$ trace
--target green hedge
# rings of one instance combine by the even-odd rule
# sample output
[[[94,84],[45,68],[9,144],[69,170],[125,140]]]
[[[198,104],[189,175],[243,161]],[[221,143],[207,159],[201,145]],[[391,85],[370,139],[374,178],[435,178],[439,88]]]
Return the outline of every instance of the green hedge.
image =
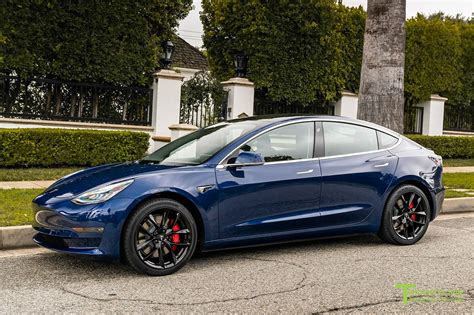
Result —
[[[100,164],[118,162],[137,159],[143,157],[149,145],[149,134],[141,132],[120,131],[79,130],[67,129],[38,129],[0,129],[0,167],[39,167],[62,166],[91,166]]]
[[[454,136],[433,136],[411,135],[407,135],[407,137],[425,147],[433,150],[436,154],[440,155],[445,159],[451,158],[464,159],[470,159],[474,158],[474,137]]]

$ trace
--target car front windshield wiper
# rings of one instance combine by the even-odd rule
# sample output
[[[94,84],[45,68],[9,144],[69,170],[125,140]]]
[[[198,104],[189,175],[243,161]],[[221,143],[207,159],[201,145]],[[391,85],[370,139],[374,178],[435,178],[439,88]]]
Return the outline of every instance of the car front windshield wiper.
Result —
[[[154,160],[141,159],[137,162],[140,164],[160,164],[161,162],[162,161]]]
[[[201,163],[187,162],[173,162],[165,161],[163,164],[163,160],[159,161],[160,160],[152,160],[143,159],[139,160],[140,165],[141,164],[154,164],[158,165],[175,166],[187,166],[198,165]]]

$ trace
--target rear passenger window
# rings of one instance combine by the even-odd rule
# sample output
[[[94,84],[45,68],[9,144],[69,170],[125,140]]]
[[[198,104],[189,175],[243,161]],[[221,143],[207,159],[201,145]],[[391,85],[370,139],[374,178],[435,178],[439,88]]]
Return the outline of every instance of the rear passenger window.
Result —
[[[351,124],[332,122],[323,122],[325,152],[325,156],[330,156],[356,153],[379,150],[378,149],[377,135],[375,130],[373,129]]]
[[[390,147],[396,144],[398,140],[397,138],[387,134],[383,132],[377,131],[379,146],[380,149],[385,149]]]

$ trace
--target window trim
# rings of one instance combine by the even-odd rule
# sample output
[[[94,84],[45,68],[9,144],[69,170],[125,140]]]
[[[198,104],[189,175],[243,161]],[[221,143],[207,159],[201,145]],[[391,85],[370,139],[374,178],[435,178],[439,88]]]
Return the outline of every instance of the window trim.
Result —
[[[367,128],[386,133],[398,139],[398,141],[392,146],[388,148],[347,154],[341,155],[326,156],[316,157],[313,153],[313,158],[305,159],[283,161],[265,162],[262,166],[275,164],[279,164],[300,162],[322,160],[360,155],[373,153],[390,150],[396,147],[400,144],[402,140],[401,136],[385,132],[373,127],[367,126],[362,123],[355,121],[342,121],[338,119],[324,118],[310,118],[294,121],[290,121],[270,127],[270,128],[263,130],[259,132],[250,138],[244,143],[237,148],[233,150],[228,154],[217,164],[216,169],[224,169],[233,164],[229,164],[223,163],[225,161],[236,151],[243,145],[251,141],[261,135],[274,129],[288,125],[305,122],[314,122],[314,129],[316,133],[316,126],[318,122],[321,123],[321,127],[323,122],[335,122],[355,125]],[[316,150],[317,141],[315,136],[315,148]],[[324,138],[324,128],[322,128],[322,134]],[[323,151],[324,149],[324,141],[323,143]]]

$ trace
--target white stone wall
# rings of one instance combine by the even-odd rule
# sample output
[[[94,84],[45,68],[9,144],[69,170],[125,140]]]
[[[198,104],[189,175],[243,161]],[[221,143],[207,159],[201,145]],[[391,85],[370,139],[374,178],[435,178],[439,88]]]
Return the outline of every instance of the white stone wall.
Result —
[[[428,101],[415,105],[423,108],[423,119],[422,134],[432,136],[438,136],[443,134],[444,110],[444,104],[447,99],[438,95],[432,95]]]
[[[183,76],[183,80],[184,82],[187,81],[193,77],[193,75],[202,70],[196,69],[185,68],[177,67],[172,68],[177,72]]]
[[[237,77],[221,83],[228,92],[227,119],[234,119],[249,116],[253,116],[254,110],[254,84],[246,78],[239,78]]]
[[[343,116],[352,118],[356,119],[357,117],[358,105],[358,95],[350,92],[345,91],[341,93],[341,98],[335,103],[334,114],[337,116]]]

